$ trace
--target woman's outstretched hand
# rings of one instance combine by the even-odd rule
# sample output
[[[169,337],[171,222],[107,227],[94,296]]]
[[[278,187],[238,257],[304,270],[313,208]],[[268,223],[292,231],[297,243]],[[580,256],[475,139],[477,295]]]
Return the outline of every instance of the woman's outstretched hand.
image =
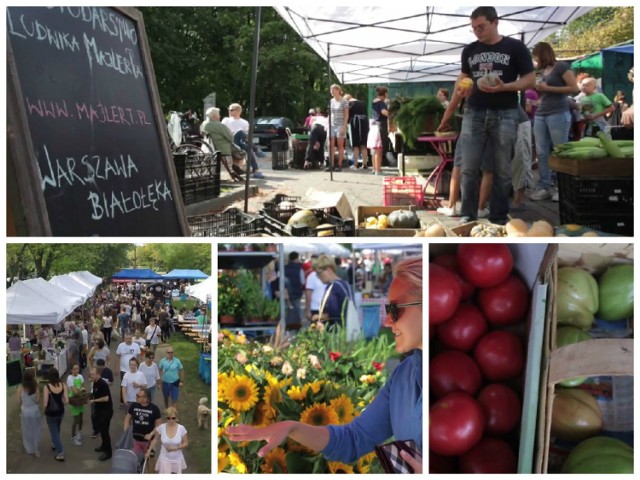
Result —
[[[415,473],[422,473],[422,457],[418,455],[415,457],[403,450],[400,454],[403,460],[407,462],[413,469]]]
[[[293,428],[293,422],[289,422],[285,421],[272,424],[266,427],[260,428],[247,425],[243,425],[227,428],[226,433],[231,441],[237,442],[266,440],[267,444],[258,451],[258,456],[263,457],[270,451],[277,447],[285,441]]]

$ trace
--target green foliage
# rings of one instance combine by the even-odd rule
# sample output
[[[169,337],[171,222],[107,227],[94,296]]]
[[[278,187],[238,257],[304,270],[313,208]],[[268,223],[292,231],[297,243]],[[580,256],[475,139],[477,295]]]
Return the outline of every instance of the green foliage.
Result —
[[[234,102],[240,103],[248,116],[255,23],[255,8],[223,7],[142,7],[143,14],[163,110],[194,110],[202,114],[203,99],[212,92],[216,92],[216,104],[222,108]],[[320,106],[326,109],[329,99],[329,85],[337,81],[332,74],[329,80],[326,64],[272,8],[262,8],[262,14],[256,96],[256,116],[273,115],[285,115],[301,125],[310,107]]]
[[[569,57],[596,52],[604,48],[633,39],[634,35],[634,7],[597,7],[588,13],[572,22],[561,30],[546,39],[553,46],[556,53],[559,57]]]
[[[444,108],[436,96],[419,96],[400,104],[400,108],[394,118],[394,120],[402,132],[405,141],[408,146],[413,148],[417,137],[425,131],[425,123],[429,117],[433,117],[434,129],[437,127],[442,114],[444,113]]]
[[[262,320],[272,320],[278,317],[280,310],[280,305],[278,300],[273,300],[266,297],[262,289],[262,285],[256,275],[249,271],[241,270],[233,278],[236,286],[242,297],[242,305],[238,313],[242,318],[249,319],[258,318]]]

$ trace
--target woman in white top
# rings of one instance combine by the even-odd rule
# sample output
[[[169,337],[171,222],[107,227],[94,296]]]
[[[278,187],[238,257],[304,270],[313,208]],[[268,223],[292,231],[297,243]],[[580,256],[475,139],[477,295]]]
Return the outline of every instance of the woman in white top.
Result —
[[[105,309],[105,313],[102,319],[103,322],[102,327],[102,332],[104,336],[105,342],[108,346],[110,346],[112,327],[112,320],[111,312]]]
[[[126,410],[128,410],[129,404],[136,401],[136,395],[141,388],[147,388],[146,378],[144,374],[138,370],[138,360],[132,357],[129,361],[129,365],[130,371],[125,373],[122,379],[121,385],[122,393],[122,398],[124,399]]]
[[[156,323],[156,319],[151,317],[149,324],[145,329],[145,339],[150,341],[150,347],[151,351],[155,352],[158,345],[160,341],[161,331],[160,327]]]
[[[109,365],[110,353],[109,348],[105,346],[104,340],[100,338],[97,342],[95,346],[91,348],[87,358],[88,362],[91,367],[95,367],[97,360],[102,359],[104,360],[106,365]]]
[[[148,459],[159,439],[161,443],[161,450],[156,462],[155,469],[159,474],[181,474],[187,467],[182,450],[188,446],[188,442],[187,431],[185,427],[177,422],[177,410],[173,407],[168,407],[165,411],[167,422],[159,426],[150,434],[146,437],[152,440],[150,446],[145,455]]]
[[[153,399],[156,386],[160,383],[160,377],[158,365],[154,361],[154,352],[148,350],[145,354],[145,360],[138,368],[145,376],[147,384],[147,389],[149,392],[149,399],[153,404]]]

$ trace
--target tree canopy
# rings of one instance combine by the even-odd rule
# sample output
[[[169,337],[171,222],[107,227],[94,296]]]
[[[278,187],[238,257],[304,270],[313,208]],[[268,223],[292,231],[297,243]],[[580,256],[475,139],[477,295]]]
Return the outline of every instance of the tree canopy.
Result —
[[[27,244],[7,244],[7,287],[19,280],[40,277],[48,280],[54,276],[76,271],[88,271],[99,277],[109,278],[121,269],[142,266],[166,273],[174,268],[187,269],[198,269],[211,275],[211,244],[147,244],[143,245],[125,244],[45,244],[27,243]]]
[[[241,7],[140,7],[143,15],[162,104],[164,112],[193,110],[202,113],[203,99],[215,91],[217,106],[223,109],[235,101],[243,106],[246,118],[250,99],[251,71],[256,17],[255,8]],[[333,73],[329,82],[327,65],[272,8],[262,8],[255,116],[287,116],[297,123],[302,124],[309,108],[320,106],[325,109],[330,99],[329,84],[338,83]],[[349,86],[349,92],[366,99],[367,86]]]

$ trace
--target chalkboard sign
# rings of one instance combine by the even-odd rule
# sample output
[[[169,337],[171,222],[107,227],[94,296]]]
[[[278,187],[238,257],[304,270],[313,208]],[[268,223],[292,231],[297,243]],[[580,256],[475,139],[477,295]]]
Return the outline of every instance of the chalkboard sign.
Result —
[[[22,235],[91,236],[181,236],[189,232],[158,97],[150,55],[140,12],[130,8],[62,7],[8,7],[7,12],[8,108],[8,192],[16,230]]]

